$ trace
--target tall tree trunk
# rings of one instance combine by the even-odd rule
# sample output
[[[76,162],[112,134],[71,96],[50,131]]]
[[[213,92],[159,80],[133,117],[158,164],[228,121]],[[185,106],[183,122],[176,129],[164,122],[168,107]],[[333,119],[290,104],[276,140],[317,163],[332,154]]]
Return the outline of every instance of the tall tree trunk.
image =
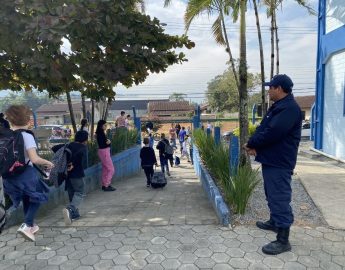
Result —
[[[245,164],[249,164],[248,156],[242,146],[247,142],[248,138],[248,102],[247,79],[247,73],[246,50],[246,8],[247,0],[240,0],[240,53],[239,76],[239,106],[240,106],[239,110],[240,130],[240,158],[239,162],[240,166]]]
[[[256,18],[256,22],[258,37],[259,44],[260,58],[261,78],[261,95],[262,111],[262,115],[265,115],[266,111],[266,95],[264,83],[265,83],[265,78],[264,59],[263,46],[262,39],[260,23],[258,12],[258,9],[256,0],[253,0],[255,14]]]
[[[86,119],[87,117],[86,110],[85,97],[82,93],[81,97],[82,109],[83,118]]]
[[[103,118],[106,122],[107,120],[109,110],[109,106],[110,107],[112,102],[111,98],[108,98],[106,106],[104,113],[104,114]]]
[[[273,78],[274,74],[274,57],[275,59],[274,50],[274,29],[275,25],[274,22],[274,18],[273,14],[275,9],[275,0],[271,0],[270,12],[271,20],[271,64],[270,77],[269,79]]]
[[[70,114],[71,122],[74,133],[78,132],[77,131],[76,123],[74,113],[71,99],[70,94],[68,90],[66,90],[66,94],[67,100],[68,105]],[[68,89],[68,87],[65,88]]]
[[[230,47],[230,46],[227,34],[227,30],[226,30],[224,18],[222,9],[220,8],[221,17],[221,21],[224,35],[227,49],[227,53],[228,52],[231,65],[235,80],[237,89],[239,89],[239,82],[237,73],[236,68],[232,54]]]
[[[275,31],[276,53],[276,74],[279,74],[279,65],[280,67],[279,58],[279,42],[278,31],[277,22],[276,11],[274,11],[274,21]]]
[[[94,135],[94,125],[95,123],[94,124],[95,120],[94,122],[95,118],[95,106],[94,101],[95,100],[91,99],[91,141],[93,141]]]

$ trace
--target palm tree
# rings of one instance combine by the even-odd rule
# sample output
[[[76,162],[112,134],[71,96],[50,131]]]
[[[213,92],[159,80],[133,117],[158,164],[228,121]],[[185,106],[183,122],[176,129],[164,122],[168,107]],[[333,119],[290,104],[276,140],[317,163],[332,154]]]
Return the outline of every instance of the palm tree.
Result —
[[[185,25],[186,31],[188,31],[192,22],[195,18],[203,13],[206,13],[210,16],[215,13],[219,14],[212,26],[213,35],[215,40],[218,44],[226,46],[226,51],[229,55],[229,61],[231,65],[232,72],[233,72],[237,88],[239,88],[239,84],[237,72],[229,41],[224,16],[229,14],[229,6],[226,0],[190,0],[187,5],[187,6],[184,18],[185,18]],[[171,0],[165,0],[165,6],[170,4]]]

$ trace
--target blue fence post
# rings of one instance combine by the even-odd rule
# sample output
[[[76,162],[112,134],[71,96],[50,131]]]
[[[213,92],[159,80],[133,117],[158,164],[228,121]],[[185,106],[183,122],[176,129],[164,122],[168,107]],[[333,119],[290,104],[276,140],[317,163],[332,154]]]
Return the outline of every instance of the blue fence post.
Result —
[[[211,130],[212,129],[208,128],[206,129],[206,133],[208,137],[211,136]]]
[[[252,108],[252,124],[255,125],[256,120],[256,116],[257,106],[255,103]]]
[[[196,115],[192,117],[194,118],[192,119],[193,123],[193,129],[196,129],[200,127],[199,124],[198,118]]]
[[[230,161],[229,159],[230,165],[230,175],[234,176],[237,172],[237,170],[239,162],[239,138],[236,136],[232,134],[231,133],[229,147],[230,147],[229,151],[230,155],[229,154]]]
[[[134,125],[137,130],[138,133],[138,137],[137,144],[141,145],[141,120],[140,118],[136,116],[136,111],[135,106],[132,106],[133,113]]]
[[[217,146],[220,142],[220,127],[215,127],[214,130],[214,137],[215,143]]]

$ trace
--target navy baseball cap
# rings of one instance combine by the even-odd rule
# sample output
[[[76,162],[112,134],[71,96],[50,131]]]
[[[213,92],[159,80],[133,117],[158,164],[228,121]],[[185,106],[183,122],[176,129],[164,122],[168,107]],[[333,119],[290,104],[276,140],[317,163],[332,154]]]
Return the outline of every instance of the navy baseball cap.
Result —
[[[265,82],[264,85],[272,87],[270,86],[276,87],[281,86],[284,91],[284,92],[288,93],[292,92],[293,83],[290,77],[285,74],[277,74],[279,75],[275,75],[270,82]]]

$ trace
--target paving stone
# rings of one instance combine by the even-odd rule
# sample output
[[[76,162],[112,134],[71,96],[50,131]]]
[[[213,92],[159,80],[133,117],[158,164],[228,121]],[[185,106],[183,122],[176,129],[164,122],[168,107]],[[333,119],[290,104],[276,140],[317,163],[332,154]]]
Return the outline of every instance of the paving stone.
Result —
[[[61,248],[56,251],[56,254],[59,255],[65,255],[65,256],[70,254],[74,252],[75,250],[74,246],[65,246]]]
[[[3,270],[8,268],[12,266],[13,264],[14,266],[14,261],[12,260],[1,260],[0,269]]]
[[[115,234],[111,236],[110,239],[112,242],[119,242],[126,238],[127,237],[123,234]]]
[[[23,256],[24,256],[25,252],[26,251],[13,251],[11,252],[10,252],[4,255],[5,259],[10,260],[14,260],[19,258]]]
[[[123,246],[124,245],[120,242],[109,242],[111,243],[107,243],[105,246],[107,250],[111,249],[114,250],[112,249],[117,249]]]
[[[150,233],[146,232],[148,233],[143,233],[139,234],[137,238],[140,240],[145,240],[143,241],[152,240],[150,239],[154,238],[152,233]]]
[[[238,248],[230,248],[225,252],[232,258],[237,258],[244,257],[245,252],[242,249]]]
[[[15,259],[14,263],[17,265],[26,265],[30,263],[31,262],[36,260],[36,256],[34,255],[24,255],[19,258]],[[1,270],[1,266],[0,268]]]
[[[119,255],[113,259],[114,263],[117,265],[127,265],[132,259],[133,258],[129,255]]]
[[[95,270],[100,270],[113,269],[114,263],[112,260],[100,260],[99,262],[94,265],[93,266]]]
[[[164,252],[167,248],[163,245],[153,245],[149,247],[148,250],[152,253],[160,253]]]
[[[270,269],[269,267],[260,262],[254,262],[256,263],[252,263],[249,267],[248,269],[251,270],[263,270]]]
[[[105,252],[105,247],[103,246],[92,246],[91,248],[87,249],[87,253],[90,255],[94,255],[101,254],[104,250]]]
[[[184,264],[182,265],[177,269],[182,270],[198,270],[199,268],[192,264]]]
[[[159,264],[148,264],[142,269],[145,270],[163,270],[164,268]]]
[[[128,237],[137,237],[140,233],[140,231],[138,230],[131,230],[127,232],[124,234]]]
[[[201,258],[206,257],[210,257],[212,255],[212,251],[208,248],[201,248],[197,249],[194,253],[196,256]]]
[[[60,269],[59,266],[53,265],[48,265],[43,268],[39,270],[59,270]]]
[[[111,260],[120,254],[115,250],[107,250],[105,251],[100,254],[100,258],[103,260]]]
[[[249,262],[252,263],[258,262],[262,262],[263,258],[264,258],[263,255],[262,255],[257,252],[248,252],[250,253],[245,253],[244,258],[245,259]]]
[[[344,268],[339,265],[333,262],[329,261],[321,261],[320,263],[320,267],[325,270],[340,270]]]
[[[108,238],[98,238],[92,241],[95,246],[102,245],[104,245],[110,242],[110,239]]]
[[[121,241],[124,245],[133,245],[139,241],[137,238],[131,237],[127,237]]]
[[[98,235],[96,234],[92,234],[90,233],[86,235],[81,237],[82,240],[86,242],[86,241],[90,241],[90,242],[98,238]],[[111,238],[112,240],[113,235]]]
[[[285,262],[284,269],[291,270],[303,270],[307,269],[306,266],[305,266],[302,264],[298,262],[287,262],[286,264]]]
[[[227,254],[223,253],[214,253],[211,258],[217,263],[224,263],[228,262],[230,258]]]
[[[197,248],[208,247],[212,244],[206,239],[197,239],[195,243],[194,244]]]
[[[77,245],[83,241],[79,238],[71,238],[65,241],[64,242],[65,245]]]
[[[21,244],[25,242],[25,239],[21,237],[19,238],[17,238],[7,241],[6,246],[16,246]],[[4,243],[3,243],[4,245],[6,244]]]
[[[223,244],[213,244],[209,246],[209,249],[213,251],[214,252],[227,252],[225,251],[229,248],[227,247]]]
[[[162,245],[166,243],[167,241],[167,239],[163,237],[154,237],[151,241],[152,244],[158,245]]]
[[[192,244],[196,242],[196,239],[194,237],[188,236],[184,236],[186,237],[182,237],[178,240],[183,244]]]
[[[215,265],[215,261],[211,258],[199,258],[195,261],[195,265],[196,265],[200,268],[211,268]]]
[[[252,243],[242,243],[240,246],[241,249],[246,252],[255,252],[257,251],[259,247],[256,244]]]
[[[37,255],[37,259],[41,260],[44,259],[50,259],[50,258],[55,256],[56,254],[56,252],[54,251],[44,251],[42,252]]]
[[[323,245],[322,250],[331,255],[343,255],[343,251],[342,250],[337,248],[333,246],[324,246]]]
[[[249,262],[246,260],[242,258],[231,258],[229,261],[229,265],[230,265],[234,268],[247,268],[249,266]]]
[[[163,254],[166,258],[170,259],[171,258],[177,258],[182,254],[180,250],[176,249],[167,249],[167,250],[163,252]]]
[[[147,262],[143,259],[135,259],[137,260],[133,260],[128,264],[128,268],[132,270],[142,270],[147,264]]]
[[[187,253],[182,253],[182,254],[178,259],[181,263],[185,264],[189,264],[194,263],[197,259],[198,258],[195,254],[186,252]]]
[[[78,250],[76,251],[75,251],[72,253],[68,255],[68,258],[71,260],[76,259],[74,260],[78,260],[88,255],[87,252],[88,251],[82,250]]]
[[[266,257],[265,259],[264,257],[263,263],[269,267],[272,268],[282,268],[284,264],[284,260],[283,262],[281,259],[274,257]]]
[[[235,239],[228,239],[224,241],[223,244],[228,247],[231,248],[236,248],[240,246],[241,244],[241,242]]]
[[[169,249],[170,248],[177,248],[182,244],[178,241],[169,241],[171,240],[167,241],[164,245]]]
[[[165,239],[173,241],[175,240],[179,240],[182,236],[180,233],[174,232],[173,233],[169,233],[165,235]]]
[[[343,256],[333,256],[333,257],[332,261],[338,264],[343,267],[345,267],[345,257]]]
[[[298,257],[295,253],[291,252],[286,252],[282,253],[278,255],[277,254],[277,258],[278,258],[286,262],[290,262],[297,261]]]
[[[213,268],[213,270],[230,270],[235,269],[230,266],[231,265],[226,264],[216,264]]]
[[[193,252],[197,249],[195,245],[193,244],[181,244],[178,248],[182,253],[187,252]]]
[[[154,264],[157,263],[155,264],[159,263],[158,264],[165,260],[165,257],[163,255],[159,254],[150,254],[150,255],[146,257],[146,261],[150,264]]]
[[[333,232],[329,233],[324,233],[324,236],[322,236],[326,239],[328,239],[334,242],[337,242],[344,241],[344,237],[337,234]]]
[[[113,231],[109,230],[110,231],[105,231],[98,233],[98,236],[101,237],[109,237],[113,235],[115,233]]]
[[[76,270],[93,270],[93,267],[89,266],[80,266],[75,269]]]
[[[212,243],[217,244],[223,243],[224,239],[224,238],[218,235],[214,236],[212,236],[207,239]]]
[[[70,260],[63,262],[60,266],[60,270],[69,270],[74,269],[80,266],[80,261],[78,260]]]
[[[253,237],[249,235],[242,234],[237,236],[237,240],[238,240],[243,243],[252,243],[254,238]]]
[[[74,247],[76,250],[86,250],[92,247],[93,245],[93,243],[91,242],[82,242],[78,244]]]
[[[181,264],[177,259],[167,259],[165,260],[160,264],[166,269],[178,269]]]
[[[255,238],[260,238],[260,237],[264,238],[267,235],[265,231],[257,229],[252,229],[249,231],[249,235],[250,235]]]
[[[47,264],[48,266],[48,261],[46,260],[35,260],[37,261],[30,262],[30,263],[26,265],[26,270],[37,270],[42,268],[46,266]]]
[[[240,235],[249,235],[250,229],[248,227],[244,226],[237,226],[232,230],[236,233]]]
[[[51,265],[59,265],[68,260],[67,256],[55,256],[49,259],[48,260],[48,264]]]

